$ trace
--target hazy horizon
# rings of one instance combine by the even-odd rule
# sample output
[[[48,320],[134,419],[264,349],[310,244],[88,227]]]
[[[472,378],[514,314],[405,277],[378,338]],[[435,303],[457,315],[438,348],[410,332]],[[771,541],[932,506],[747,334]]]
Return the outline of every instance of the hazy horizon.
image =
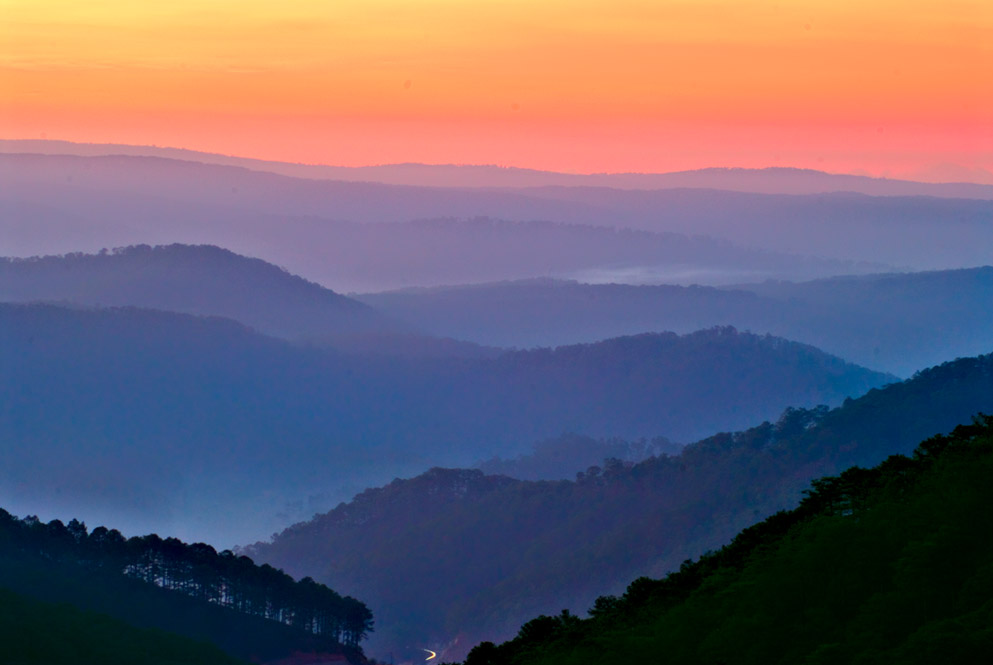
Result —
[[[991,652],[993,543],[981,529],[992,486],[993,411],[993,4],[988,0],[336,0],[97,0],[0,0],[0,637],[0,662],[174,665],[415,665],[422,662],[503,665],[675,662],[974,662]]]
[[[214,152],[192,146],[72,141],[60,138],[16,138],[0,137],[0,152],[19,152],[18,147],[29,153],[51,154],[106,155],[155,153],[175,158],[196,161],[203,157],[227,158],[245,163],[253,162],[305,167],[325,167],[343,171],[359,171],[369,175],[377,169],[392,167],[415,167],[471,169],[493,169],[570,176],[610,176],[679,175],[710,171],[725,172],[771,171],[816,173],[834,176],[850,176],[933,184],[960,184],[993,185],[993,168],[946,163],[934,163],[916,171],[898,172],[882,171],[872,172],[859,168],[834,171],[814,166],[769,163],[753,165],[729,164],[719,161],[685,169],[663,170],[633,170],[621,168],[609,171],[595,170],[542,169],[515,163],[469,162],[433,162],[408,159],[393,162],[340,164],[327,159],[323,161],[301,162],[267,158],[262,155]],[[315,172],[311,177],[321,177]],[[113,152],[122,148],[125,152]],[[69,150],[62,153],[59,148]]]

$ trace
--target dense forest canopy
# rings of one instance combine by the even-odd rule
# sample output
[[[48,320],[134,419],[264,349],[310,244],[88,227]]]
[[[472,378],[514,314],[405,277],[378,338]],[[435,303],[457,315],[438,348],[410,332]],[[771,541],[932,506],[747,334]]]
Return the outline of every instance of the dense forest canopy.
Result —
[[[280,648],[278,644],[295,644],[299,648],[318,645],[327,650],[359,654],[358,645],[373,629],[373,615],[362,602],[339,594],[308,577],[298,581],[268,565],[256,566],[250,559],[227,550],[219,552],[205,543],[186,544],[175,538],[162,538],[155,534],[125,539],[117,530],[98,527],[90,531],[80,520],[40,522],[34,515],[19,519],[0,509],[0,584],[46,600],[80,602],[128,621],[141,616],[159,616],[144,623],[174,627],[193,632],[192,636],[213,638],[243,657],[251,653],[250,639],[242,647],[220,637],[236,628],[272,633],[271,641],[277,644],[254,648]],[[217,625],[213,633],[197,634],[202,627],[184,625],[181,619],[167,615],[191,607],[211,618]],[[52,581],[64,578],[78,580],[73,586],[83,585],[81,595]],[[207,611],[204,606],[215,606],[219,610]]]
[[[738,534],[729,544],[684,565],[662,579],[638,578],[619,596],[598,597],[584,619],[567,611],[527,621],[514,639],[500,645],[484,642],[470,652],[465,665],[515,665],[655,662],[660,658],[681,663],[787,664],[984,662],[993,652],[993,525],[987,508],[993,500],[993,417],[985,416],[946,435],[921,442],[911,457],[893,456],[873,468],[854,467],[814,482],[797,509],[778,513]]]

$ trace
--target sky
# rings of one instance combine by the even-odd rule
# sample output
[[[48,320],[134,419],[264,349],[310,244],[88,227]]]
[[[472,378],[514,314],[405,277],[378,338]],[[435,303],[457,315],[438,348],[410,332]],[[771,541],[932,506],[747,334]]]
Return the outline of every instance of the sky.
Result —
[[[263,159],[353,166],[405,162],[494,164],[573,172],[656,172],[715,166],[789,166],[928,179],[983,179],[993,168],[993,1],[975,0],[172,0],[166,2],[95,0],[0,0],[0,138],[40,138],[180,147]]]

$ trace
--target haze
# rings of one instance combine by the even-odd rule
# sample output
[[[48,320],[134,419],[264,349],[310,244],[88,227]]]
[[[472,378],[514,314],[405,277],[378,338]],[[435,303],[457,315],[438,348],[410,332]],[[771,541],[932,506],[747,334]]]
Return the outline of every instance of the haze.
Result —
[[[993,495],[993,353],[993,4],[985,0],[750,0],[343,0],[178,0],[171,2],[0,0],[0,662],[24,665],[293,665],[443,662],[482,665],[697,663],[755,664],[989,662],[993,544],[987,527]]]

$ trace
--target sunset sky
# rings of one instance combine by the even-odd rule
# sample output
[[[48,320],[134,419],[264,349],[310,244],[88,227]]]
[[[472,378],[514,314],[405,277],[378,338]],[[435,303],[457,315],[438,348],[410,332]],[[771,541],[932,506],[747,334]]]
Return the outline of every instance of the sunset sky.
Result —
[[[993,3],[988,0],[820,0],[815,1],[659,0],[171,0],[167,2],[95,0],[0,0],[0,138],[41,138],[170,146],[297,162],[355,165],[404,162],[500,164],[567,171],[666,171],[709,166],[800,166],[835,171],[938,177],[954,165],[962,171],[993,168]]]

